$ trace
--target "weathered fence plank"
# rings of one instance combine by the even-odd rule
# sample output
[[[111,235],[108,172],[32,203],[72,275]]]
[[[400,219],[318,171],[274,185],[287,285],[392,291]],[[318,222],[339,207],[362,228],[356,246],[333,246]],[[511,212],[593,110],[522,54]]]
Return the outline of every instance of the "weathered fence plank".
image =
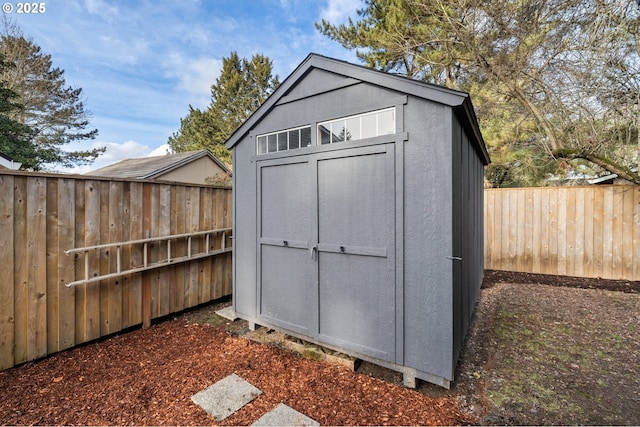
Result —
[[[158,222],[157,227],[159,236],[171,235],[170,211],[171,195],[171,186],[167,185],[161,185],[157,187],[159,188],[158,203],[159,208],[158,217]],[[166,271],[158,270],[157,281],[158,286],[159,316],[165,316],[172,312],[172,297],[173,291],[171,288],[171,280],[173,276],[169,270]],[[159,245],[159,259],[164,259],[168,258],[167,249],[167,245]]]
[[[46,223],[46,271],[50,273],[46,275],[46,283],[47,311],[47,346],[48,352],[58,351],[59,345],[59,330],[57,320],[60,314],[60,289],[58,286],[58,258],[56,253],[59,246],[59,233],[58,229],[59,225],[58,216],[59,205],[58,204],[58,183],[53,180],[47,180],[46,199],[47,210]]]
[[[79,329],[81,333],[80,342],[86,342],[100,337],[101,291],[101,284],[95,285],[86,284],[81,286],[82,294],[81,314],[80,318],[82,322]],[[101,229],[103,215],[101,215],[101,181],[87,181],[85,184],[85,236],[83,246],[100,245]],[[101,274],[100,263],[102,256],[98,257],[91,257],[88,262],[89,266],[89,277],[94,277]]]
[[[578,192],[575,196],[574,214],[573,215],[575,219],[574,227],[575,235],[575,240],[573,260],[574,276],[584,276],[584,257],[585,235],[584,213],[585,207],[585,192]]]
[[[212,192],[205,189],[201,190],[201,206],[204,208],[200,210],[200,227],[203,229],[214,229],[213,222],[214,209],[213,205]],[[205,273],[200,275],[200,301],[205,301],[211,299],[212,293],[211,288],[213,284],[211,280],[206,280],[205,277],[211,277],[212,272],[211,263],[206,259],[198,262],[200,271]],[[208,249],[212,248],[215,239],[210,239]],[[203,246],[207,249],[206,242],[202,242]]]
[[[489,189],[485,193],[485,268],[490,269],[615,279],[640,280],[640,188],[631,185],[623,186],[607,186],[505,189]]]
[[[227,261],[227,256],[220,256],[214,260],[212,273],[215,279],[212,283],[211,291],[214,298],[218,298],[223,295],[223,291],[226,272],[225,269],[225,264]],[[226,220],[225,215],[225,199],[221,193],[214,193],[212,196],[213,211],[212,226],[213,229],[229,227],[229,225],[225,224]],[[224,236],[221,236],[213,241],[213,247],[220,248],[223,243]]]
[[[116,246],[94,250],[66,255],[68,249],[142,239],[148,235],[157,236],[195,232],[220,226],[230,227],[231,190],[227,188],[201,187],[189,185],[9,171],[0,171],[0,323],[0,369],[4,369],[143,323],[146,315],[149,320],[231,294],[231,257],[229,253],[68,288],[66,284],[85,278],[85,265],[90,277],[126,270],[143,265],[143,246],[121,246],[119,260]],[[168,258],[168,243],[149,244],[149,264]],[[171,241],[171,258],[177,258],[188,254],[186,239]],[[193,254],[205,246],[205,236],[193,237]],[[143,304],[143,282],[149,282],[148,311]],[[210,238],[209,247],[218,249],[221,244],[220,238]]]
[[[14,351],[15,337],[14,333],[15,315],[14,307],[15,301],[14,256],[14,224],[15,220],[14,199],[14,176],[0,175],[0,192],[2,199],[0,206],[0,260],[0,293],[3,301],[0,305],[0,370],[8,368],[14,365]]]
[[[171,211],[171,234],[182,234],[186,232],[186,225],[184,211],[186,202],[185,195],[185,187],[180,187],[172,192]],[[174,267],[172,271],[173,275],[173,280],[175,284],[173,288],[173,311],[179,311],[184,309],[185,305],[185,280],[186,276],[185,269],[185,263],[180,263]],[[180,239],[175,242],[175,246],[176,256],[183,256],[187,255],[185,239]]]
[[[29,224],[27,228],[28,296],[28,333],[27,348],[28,354],[34,354],[37,358],[47,355],[47,320],[46,316],[47,308],[47,297],[46,254],[46,226],[46,179],[38,177],[28,177],[27,182],[27,216]]]
[[[126,321],[123,322],[123,327],[128,327],[142,323],[142,307],[140,302],[142,299],[142,274],[136,274],[131,276],[125,276],[123,279],[123,302]],[[130,199],[129,197],[130,209],[129,239],[140,239],[144,238],[144,208],[143,183],[133,181],[130,185]],[[140,266],[143,263],[141,251],[130,250],[130,260],[127,266],[132,267]]]
[[[27,236],[27,192],[26,185],[27,181],[25,177],[16,177],[14,191],[14,320],[15,324],[14,337],[14,363],[21,363],[29,360],[28,355],[27,343],[28,323],[28,312],[29,310],[27,285],[28,281],[27,247],[28,243]]]
[[[65,284],[75,280],[75,267],[73,257],[60,256],[59,248],[70,248],[75,247],[75,209],[71,208],[74,204],[76,180],[72,179],[57,179],[58,189],[58,247],[56,251],[58,264],[57,269],[58,305],[58,320],[52,319],[58,330],[58,349],[49,349],[50,353],[67,349],[75,345],[75,315],[76,311],[74,290],[67,288]]]
[[[186,214],[189,221],[187,231],[192,232],[199,229],[200,190],[197,188],[190,188],[189,190],[188,203],[189,209]],[[198,261],[189,263],[190,268],[189,275],[189,286],[187,307],[192,307],[197,305],[200,303],[199,299],[200,291],[199,286]],[[198,239],[194,239],[190,250],[195,252],[199,251]]]
[[[634,252],[633,241],[633,227],[634,193],[633,188],[627,188],[623,193],[624,197],[622,213],[622,277],[630,277],[633,273],[633,256]]]
[[[640,219],[638,210],[640,207],[640,187],[634,187],[631,193],[632,207],[630,211],[631,219],[631,235],[630,244],[632,248],[632,254],[630,274],[636,275],[637,264],[640,262],[640,248],[638,245],[637,237],[640,232]]]
[[[124,233],[125,227],[125,223],[123,219],[123,215],[125,211],[124,191],[124,182],[115,182],[113,181],[109,183],[109,219],[108,238],[110,243],[125,241],[126,237]],[[122,281],[121,277],[108,280],[108,299],[107,322],[106,329],[108,333],[118,331],[122,329],[122,312],[123,308]],[[117,267],[117,250],[114,257],[111,249],[109,256],[109,267],[108,272],[116,271]],[[119,256],[122,269],[122,249]]]
[[[74,233],[74,238],[75,246],[84,246],[85,242],[85,227],[80,225],[85,223],[86,214],[85,203],[85,191],[86,181],[78,181],[75,186],[74,209],[75,218]],[[76,310],[74,318],[74,343],[80,343],[84,342],[84,338],[82,334],[85,314],[83,307],[86,288],[82,286],[74,289],[74,306]],[[74,255],[74,270],[73,272],[74,280],[80,279],[84,271],[84,264],[83,257],[78,254]]]

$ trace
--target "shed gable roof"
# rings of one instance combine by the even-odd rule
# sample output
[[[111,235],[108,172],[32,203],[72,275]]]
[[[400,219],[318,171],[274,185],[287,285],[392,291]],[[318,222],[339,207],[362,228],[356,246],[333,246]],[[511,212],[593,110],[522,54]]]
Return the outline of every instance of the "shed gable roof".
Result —
[[[189,152],[177,153],[151,157],[127,159],[116,163],[87,173],[87,175],[102,176],[120,178],[153,179],[179,168],[203,157],[209,157],[226,172],[230,172],[224,163],[217,158],[208,150],[198,150]]]
[[[348,86],[362,82],[390,89],[452,107],[460,119],[463,126],[467,131],[473,145],[487,165],[490,161],[488,153],[478,125],[469,94],[440,86],[396,75],[383,72],[358,65],[312,53],[294,70],[272,94],[234,133],[225,143],[228,148],[232,148],[260,121],[267,115],[270,110],[280,103],[315,95],[319,93],[317,89],[312,93],[305,94],[302,90],[294,93],[294,89],[303,78],[313,69],[318,69],[330,72],[343,77],[337,84]],[[335,82],[328,89],[336,89]]]

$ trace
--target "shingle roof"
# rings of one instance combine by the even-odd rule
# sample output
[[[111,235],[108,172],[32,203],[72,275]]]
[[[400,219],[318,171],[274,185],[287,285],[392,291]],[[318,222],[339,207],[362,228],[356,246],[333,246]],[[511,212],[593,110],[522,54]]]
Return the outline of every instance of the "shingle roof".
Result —
[[[208,156],[226,172],[230,171],[225,164],[216,157],[208,150],[198,150],[189,152],[177,153],[151,157],[127,159],[95,170],[87,173],[86,175],[101,176],[119,178],[151,179],[157,177],[205,156]]]

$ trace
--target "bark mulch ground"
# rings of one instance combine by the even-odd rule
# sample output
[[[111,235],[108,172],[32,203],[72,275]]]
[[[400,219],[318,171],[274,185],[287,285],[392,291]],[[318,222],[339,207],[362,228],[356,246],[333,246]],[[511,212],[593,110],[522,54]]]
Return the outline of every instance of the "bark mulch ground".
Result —
[[[227,425],[248,425],[282,402],[325,425],[575,424],[638,424],[640,420],[640,375],[637,365],[640,355],[640,294],[640,283],[487,271],[481,296],[451,391],[420,382],[417,391],[402,387],[400,374],[363,363],[355,373],[343,367],[306,359],[281,348],[255,343],[240,336],[247,322],[228,322],[212,314],[228,300],[157,322],[149,329],[138,329],[0,372],[0,425],[215,425],[212,418],[191,401],[191,396],[234,372],[263,391],[262,395],[221,423]]]
[[[0,425],[215,425],[213,419],[191,401],[191,396],[234,372],[263,391],[262,395],[221,423],[225,425],[249,425],[282,402],[324,425],[449,425],[474,423],[474,419],[462,411],[453,397],[434,398],[370,376],[356,374],[346,368],[303,358],[284,349],[258,344],[225,331],[225,325],[215,326],[190,322],[188,315],[174,319],[51,356],[43,360],[0,372]]]
[[[498,283],[537,284],[542,284],[550,286],[557,286],[586,289],[593,289],[613,291],[618,291],[628,293],[640,293],[640,281],[615,280],[611,280],[599,278],[591,278],[587,279],[579,277],[551,275],[547,274],[538,274],[504,271],[486,270],[483,282],[483,288],[489,288]]]

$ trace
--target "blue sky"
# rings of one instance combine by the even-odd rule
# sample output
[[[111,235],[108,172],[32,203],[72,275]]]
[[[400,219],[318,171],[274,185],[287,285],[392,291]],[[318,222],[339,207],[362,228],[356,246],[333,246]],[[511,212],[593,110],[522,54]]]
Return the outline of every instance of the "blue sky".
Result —
[[[91,126],[99,130],[98,138],[68,147],[76,150],[106,145],[108,151],[92,165],[61,172],[82,173],[126,158],[165,154],[167,138],[179,128],[180,119],[187,114],[189,105],[203,109],[210,103],[210,88],[219,75],[223,58],[235,51],[246,59],[257,53],[266,55],[273,61],[275,72],[283,81],[310,52],[317,53],[357,63],[355,54],[320,34],[313,24],[323,18],[333,23],[344,22],[349,16],[355,17],[361,0],[159,0],[153,1],[51,0],[44,2],[46,10],[41,14],[17,14],[14,1],[14,10],[8,14],[20,27],[26,37],[31,39],[52,57],[53,66],[65,70],[66,84],[83,88],[85,107],[91,112]]]

